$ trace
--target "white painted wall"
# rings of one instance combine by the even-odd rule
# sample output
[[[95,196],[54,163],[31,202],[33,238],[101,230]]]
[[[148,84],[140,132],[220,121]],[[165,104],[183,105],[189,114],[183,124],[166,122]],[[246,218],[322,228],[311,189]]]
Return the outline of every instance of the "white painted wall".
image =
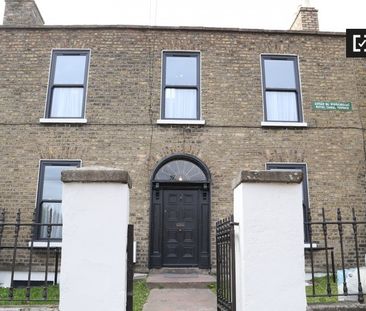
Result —
[[[72,183],[64,183],[63,194],[63,237],[60,288],[60,311],[67,311],[83,310],[94,311],[106,310],[111,311],[118,311],[125,310],[126,302],[126,262],[127,230],[129,214],[129,190],[127,184],[94,182],[90,183],[70,182]]]
[[[302,191],[301,184],[291,183],[241,183],[234,190],[234,220],[240,224],[235,228],[236,252],[237,310],[256,311],[305,311],[306,307],[304,259],[304,248],[302,198]]]

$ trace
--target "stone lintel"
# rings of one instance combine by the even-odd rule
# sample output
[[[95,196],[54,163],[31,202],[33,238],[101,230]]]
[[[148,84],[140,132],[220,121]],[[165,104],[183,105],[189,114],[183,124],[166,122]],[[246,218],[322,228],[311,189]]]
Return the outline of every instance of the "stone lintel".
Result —
[[[64,183],[75,182],[87,183],[98,182],[123,183],[127,183],[130,189],[132,186],[132,182],[128,172],[120,169],[116,169],[103,167],[85,167],[69,170],[62,171],[61,178]]]
[[[233,189],[237,187],[240,183],[301,183],[303,178],[303,173],[300,171],[288,170],[290,171],[263,170],[259,171],[251,170],[244,170],[240,172],[237,178],[235,178],[232,184]]]

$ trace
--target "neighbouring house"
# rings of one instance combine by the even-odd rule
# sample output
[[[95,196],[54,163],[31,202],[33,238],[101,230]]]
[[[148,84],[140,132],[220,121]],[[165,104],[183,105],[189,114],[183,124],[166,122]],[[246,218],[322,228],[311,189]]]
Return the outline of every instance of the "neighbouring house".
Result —
[[[38,222],[47,222],[52,208],[52,222],[62,222],[62,183],[60,177],[62,170],[84,166],[102,166],[122,168],[128,171],[132,179],[130,222],[135,225],[136,255],[136,271],[146,271],[150,268],[192,266],[206,269],[215,268],[215,221],[232,214],[233,204],[232,180],[242,169],[300,170],[304,173],[303,192],[304,221],[310,208],[315,220],[321,216],[319,210],[323,207],[331,216],[341,207],[344,217],[350,217],[354,207],[358,216],[364,216],[366,199],[365,176],[366,73],[364,60],[346,58],[345,33],[321,32],[318,28],[317,9],[302,6],[289,31],[190,27],[116,26],[103,25],[83,26],[45,26],[34,0],[6,0],[4,23],[0,28],[0,203],[0,208],[6,209],[10,219],[14,218],[18,209],[22,210],[22,219],[31,221],[34,209]],[[62,243],[61,229],[53,228],[51,235],[52,243]],[[43,248],[47,232],[39,230],[36,235],[37,247]],[[360,244],[366,244],[366,232],[362,229],[359,234]],[[308,247],[308,233],[304,225],[304,247]],[[7,272],[7,260],[2,258],[2,270]],[[273,220],[272,232],[276,236],[276,219]],[[335,233],[329,232],[329,240],[338,238]],[[95,230],[104,230],[95,223]]]

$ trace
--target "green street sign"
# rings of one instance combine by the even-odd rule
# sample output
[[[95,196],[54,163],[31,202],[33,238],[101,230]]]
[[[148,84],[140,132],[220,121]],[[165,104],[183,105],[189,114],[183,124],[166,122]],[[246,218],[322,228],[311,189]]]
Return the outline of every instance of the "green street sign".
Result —
[[[313,102],[312,104],[312,108],[313,110],[332,111],[352,111],[352,103],[348,102]]]

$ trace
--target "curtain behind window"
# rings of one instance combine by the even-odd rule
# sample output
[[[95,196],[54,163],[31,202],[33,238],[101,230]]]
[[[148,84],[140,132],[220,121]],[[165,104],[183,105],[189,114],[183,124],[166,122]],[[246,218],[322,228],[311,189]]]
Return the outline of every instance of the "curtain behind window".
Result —
[[[82,117],[83,113],[83,98],[84,88],[54,88],[53,91],[51,110],[50,117],[65,117],[63,118],[71,117],[69,118],[76,117]]]
[[[188,119],[197,119],[197,90],[189,89],[177,89],[169,88],[165,90],[165,118]]]
[[[52,209],[52,214],[51,223],[54,224],[61,224],[62,222],[62,216],[61,203],[48,203],[48,202],[42,204],[41,219],[41,223],[46,223],[44,224],[50,223],[50,217],[51,211]],[[53,239],[61,239],[62,237],[62,227],[60,226],[52,226],[51,229],[51,234],[50,238]],[[47,226],[41,226],[40,233],[40,237],[44,239],[47,239]]]
[[[295,92],[280,92],[266,91],[266,105],[267,121],[298,121],[297,100]]]

